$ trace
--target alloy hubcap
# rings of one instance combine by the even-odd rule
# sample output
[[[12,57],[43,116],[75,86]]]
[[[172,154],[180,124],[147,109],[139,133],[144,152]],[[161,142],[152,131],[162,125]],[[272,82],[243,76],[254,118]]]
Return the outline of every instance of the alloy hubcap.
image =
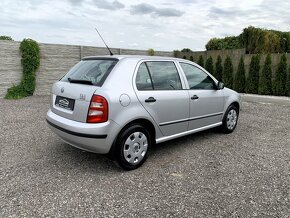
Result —
[[[126,139],[125,144],[123,150],[123,154],[126,161],[134,165],[140,163],[143,159],[148,149],[148,141],[146,135],[141,132],[134,132]]]
[[[227,122],[226,120],[227,126],[227,128],[230,130],[234,129],[235,125],[236,127],[237,119],[237,114],[236,110],[232,109],[228,112],[227,118]]]

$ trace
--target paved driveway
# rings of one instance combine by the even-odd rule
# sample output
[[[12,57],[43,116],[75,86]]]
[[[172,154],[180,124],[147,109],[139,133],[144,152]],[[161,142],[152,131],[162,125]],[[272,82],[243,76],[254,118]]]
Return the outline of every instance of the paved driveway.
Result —
[[[290,107],[256,103],[244,103],[237,129],[233,134],[225,135],[212,130],[185,137],[169,142],[155,146],[147,162],[138,170],[125,172],[103,156],[82,151],[65,144],[48,129],[45,120],[45,115],[48,108],[49,97],[32,97],[21,100],[15,101],[0,100],[0,217],[114,217],[254,217],[289,217],[290,213]]]

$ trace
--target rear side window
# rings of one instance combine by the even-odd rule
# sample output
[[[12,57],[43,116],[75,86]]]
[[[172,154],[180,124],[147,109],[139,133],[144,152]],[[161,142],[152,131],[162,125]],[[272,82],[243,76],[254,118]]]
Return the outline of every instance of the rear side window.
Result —
[[[142,63],[139,68],[137,74],[136,83],[138,90],[153,90],[151,89],[158,90],[178,90],[182,89],[181,81],[176,67],[174,63],[175,62],[167,61],[147,61],[149,62]],[[146,88],[144,84],[148,84],[146,86]]]
[[[189,86],[190,89],[215,89],[215,86],[214,82],[211,77],[204,72],[200,69],[199,68],[189,64],[184,63],[180,63],[180,65],[182,68],[186,76]]]
[[[138,90],[153,90],[153,87],[149,72],[148,71],[147,67],[145,63],[142,63],[139,68],[137,73],[136,80],[136,85]]]
[[[96,59],[92,60],[85,60],[81,61],[72,68],[61,80],[62,81],[70,82],[68,81],[70,80],[90,81],[93,85],[101,86],[104,82],[107,77],[118,61],[119,60],[111,59],[113,60],[107,59]]]

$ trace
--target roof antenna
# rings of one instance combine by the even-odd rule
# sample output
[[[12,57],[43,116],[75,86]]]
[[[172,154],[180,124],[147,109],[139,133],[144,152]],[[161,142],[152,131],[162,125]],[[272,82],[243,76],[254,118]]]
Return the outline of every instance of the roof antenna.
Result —
[[[95,29],[102,40],[109,51],[110,55],[113,56],[113,54],[110,49],[105,42],[101,35],[97,29],[96,27]]]

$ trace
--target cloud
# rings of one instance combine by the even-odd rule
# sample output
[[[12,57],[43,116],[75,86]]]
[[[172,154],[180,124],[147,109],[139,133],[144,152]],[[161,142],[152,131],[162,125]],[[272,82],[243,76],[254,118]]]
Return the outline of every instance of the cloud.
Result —
[[[117,0],[116,0],[112,2],[105,0],[94,0],[93,2],[97,7],[101,9],[112,10],[116,10],[121,9],[125,7],[125,5],[120,2]]]
[[[73,5],[79,5],[84,1],[80,0],[69,0],[69,2]]]
[[[226,9],[217,7],[211,7],[208,14],[211,17],[215,19],[222,18],[233,18],[245,16],[248,13],[250,13],[250,11],[247,11],[235,8],[230,8]]]
[[[179,17],[183,15],[183,12],[179,10],[171,8],[158,8],[146,3],[142,3],[140,4],[131,6],[131,14],[136,14],[140,15],[149,14],[154,16],[165,17]]]

